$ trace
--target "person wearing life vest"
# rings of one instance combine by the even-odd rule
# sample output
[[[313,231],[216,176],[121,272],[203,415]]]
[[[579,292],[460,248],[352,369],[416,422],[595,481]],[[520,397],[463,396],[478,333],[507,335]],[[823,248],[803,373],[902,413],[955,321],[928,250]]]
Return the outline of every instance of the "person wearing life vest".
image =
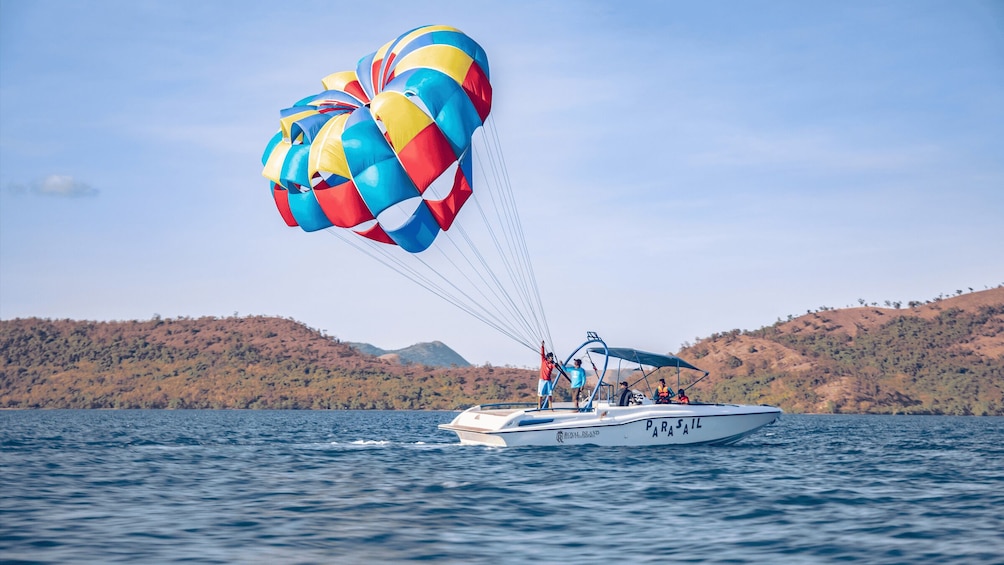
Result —
[[[657,404],[669,404],[672,396],[672,391],[668,387],[664,379],[659,379],[659,384],[654,394],[653,400]]]
[[[688,404],[690,403],[689,399],[686,395],[684,389],[679,389],[677,396],[677,402],[681,404]]]
[[[541,364],[538,385],[538,410],[543,408],[545,398],[547,398],[548,406],[552,408],[551,398],[553,387],[552,373],[556,365],[554,358],[553,353],[545,353],[545,344],[542,340],[540,353],[541,355]]]

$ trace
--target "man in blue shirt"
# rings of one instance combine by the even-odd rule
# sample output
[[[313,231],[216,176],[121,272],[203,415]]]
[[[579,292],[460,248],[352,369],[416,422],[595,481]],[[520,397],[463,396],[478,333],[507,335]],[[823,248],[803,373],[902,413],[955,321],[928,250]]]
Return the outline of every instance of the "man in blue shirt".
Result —
[[[574,366],[564,368],[570,380],[570,386],[576,410],[579,410],[580,390],[585,385],[586,377],[585,371],[581,366],[581,359],[574,359]]]

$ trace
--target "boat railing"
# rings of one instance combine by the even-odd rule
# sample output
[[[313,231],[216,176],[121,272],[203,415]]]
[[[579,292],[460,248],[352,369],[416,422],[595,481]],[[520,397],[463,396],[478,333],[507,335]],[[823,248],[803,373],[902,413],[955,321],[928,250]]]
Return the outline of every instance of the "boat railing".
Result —
[[[525,402],[504,402],[502,403],[482,404],[478,405],[480,409],[502,409],[519,408],[536,407],[537,403]]]
[[[605,401],[609,403],[614,400],[614,385],[606,383],[602,383],[600,389],[597,393],[595,400],[601,401]]]

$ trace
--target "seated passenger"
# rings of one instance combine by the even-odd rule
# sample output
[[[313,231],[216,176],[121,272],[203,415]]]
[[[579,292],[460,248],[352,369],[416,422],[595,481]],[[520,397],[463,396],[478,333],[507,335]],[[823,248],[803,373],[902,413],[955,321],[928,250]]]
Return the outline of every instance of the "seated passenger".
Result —
[[[669,404],[672,396],[672,392],[666,384],[665,379],[659,379],[659,384],[653,396],[653,399],[656,404]]]
[[[677,402],[681,404],[688,404],[690,403],[689,399],[686,395],[684,389],[679,389],[677,396]]]
[[[632,395],[632,391],[628,388],[628,384],[625,380],[620,383],[620,394],[617,406],[629,406],[631,401]]]

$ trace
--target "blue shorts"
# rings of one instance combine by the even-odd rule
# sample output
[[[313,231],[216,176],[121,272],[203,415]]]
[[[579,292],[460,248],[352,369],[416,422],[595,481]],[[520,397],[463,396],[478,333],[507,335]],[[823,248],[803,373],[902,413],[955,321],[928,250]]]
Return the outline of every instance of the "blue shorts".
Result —
[[[538,396],[550,396],[553,388],[553,381],[538,380]]]

